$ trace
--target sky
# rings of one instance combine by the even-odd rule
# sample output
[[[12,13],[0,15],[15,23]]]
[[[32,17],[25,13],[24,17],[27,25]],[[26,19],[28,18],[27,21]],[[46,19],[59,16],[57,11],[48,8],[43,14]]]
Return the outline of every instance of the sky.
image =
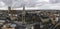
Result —
[[[58,1],[58,3],[55,2],[55,0],[53,0],[53,1],[52,0],[0,0],[0,9],[1,7],[7,7],[10,6],[14,8],[19,8],[22,7],[25,4],[26,7],[38,7],[44,9],[48,8],[49,9],[57,8],[57,9],[60,8],[60,1],[59,0],[57,0]],[[52,1],[52,2],[51,1]],[[53,3],[54,2],[54,3]]]
[[[44,4],[45,2],[49,2],[49,0],[0,0],[0,7],[10,6],[13,7],[22,7],[22,6],[24,3],[26,7],[33,7],[37,5],[38,4]]]
[[[49,2],[49,0],[37,0],[41,2],[44,1]]]

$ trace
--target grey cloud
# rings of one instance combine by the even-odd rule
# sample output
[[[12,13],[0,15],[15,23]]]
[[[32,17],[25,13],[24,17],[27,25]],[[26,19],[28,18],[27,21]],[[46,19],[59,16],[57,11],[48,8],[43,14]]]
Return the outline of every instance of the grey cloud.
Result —
[[[18,7],[18,8],[23,6],[25,4],[26,7],[35,7],[46,8],[44,7],[49,8],[51,8],[49,7],[55,6],[56,3],[60,3],[60,0],[51,0],[48,2],[42,1],[44,2],[38,2],[38,0],[0,0],[1,1],[5,3],[5,7],[6,6],[16,7],[14,8]],[[56,5],[56,6],[57,7],[59,4]],[[52,4],[53,3],[55,4]],[[47,7],[47,5],[48,5],[48,6]]]

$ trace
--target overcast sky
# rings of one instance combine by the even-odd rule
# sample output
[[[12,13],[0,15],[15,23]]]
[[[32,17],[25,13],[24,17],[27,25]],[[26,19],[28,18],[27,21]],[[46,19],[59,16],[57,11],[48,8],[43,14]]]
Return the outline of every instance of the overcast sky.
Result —
[[[55,8],[59,8],[60,6],[60,0],[0,0],[0,7],[8,7],[9,6],[17,8],[23,7],[21,6],[25,5],[27,7],[33,7],[46,8],[52,8],[50,9]]]
[[[45,2],[49,2],[49,0],[0,0],[0,7],[7,6],[18,7],[20,7],[25,4],[27,7],[33,7],[37,4],[40,4],[41,1],[41,3]]]

